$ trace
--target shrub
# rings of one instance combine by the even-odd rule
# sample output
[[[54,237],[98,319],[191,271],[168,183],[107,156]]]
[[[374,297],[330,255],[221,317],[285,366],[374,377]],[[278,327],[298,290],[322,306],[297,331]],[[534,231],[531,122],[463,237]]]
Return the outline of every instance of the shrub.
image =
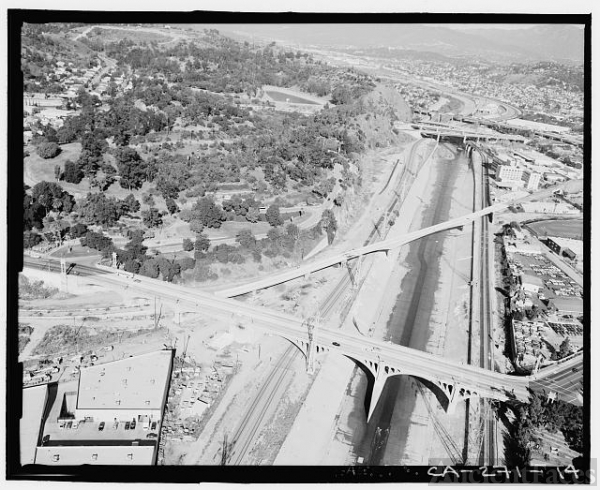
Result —
[[[50,159],[55,157],[60,154],[61,150],[60,146],[56,143],[52,142],[44,142],[38,145],[37,150],[38,155],[44,159]]]

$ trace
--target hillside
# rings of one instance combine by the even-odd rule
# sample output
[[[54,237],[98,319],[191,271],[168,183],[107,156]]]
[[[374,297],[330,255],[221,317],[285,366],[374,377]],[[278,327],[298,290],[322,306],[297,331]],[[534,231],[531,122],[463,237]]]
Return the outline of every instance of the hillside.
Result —
[[[167,35],[179,42],[153,42],[168,29],[128,27],[64,27],[63,37],[77,39],[73,44],[88,50],[88,57],[96,66],[83,72],[66,69],[78,60],[79,53],[59,50],[46,60],[46,69],[39,73],[27,72],[30,81],[60,96],[71,111],[55,109],[49,123],[37,106],[25,120],[32,137],[26,147],[25,174],[30,187],[24,197],[25,247],[59,246],[64,238],[80,238],[85,248],[98,250],[106,259],[116,252],[118,265],[126,271],[170,281],[216,281],[220,275],[262,270],[287,264],[289,260],[298,260],[326,235],[330,241],[335,239],[338,215],[347,194],[356,194],[362,184],[360,159],[367,150],[387,147],[406,140],[394,127],[395,120],[409,121],[412,113],[400,95],[392,88],[380,84],[372,77],[351,68],[338,68],[313,59],[310,54],[272,44],[257,46],[233,40],[212,29],[179,36],[177,31],[170,29]],[[34,37],[24,37],[24,49],[41,51],[47,42],[52,53],[54,32],[46,33],[41,26]],[[303,213],[284,209],[296,205],[322,204],[318,216],[311,217],[307,226],[290,221]],[[165,231],[169,254],[150,255],[147,247],[161,248]],[[218,246],[210,239],[224,239]]]

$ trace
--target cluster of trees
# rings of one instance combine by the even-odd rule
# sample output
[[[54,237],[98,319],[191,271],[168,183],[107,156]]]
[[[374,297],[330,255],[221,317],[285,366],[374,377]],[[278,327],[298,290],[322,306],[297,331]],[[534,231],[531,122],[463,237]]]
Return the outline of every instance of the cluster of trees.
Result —
[[[61,185],[51,182],[42,181],[36,184],[31,190],[31,194],[26,193],[29,187],[25,186],[24,197],[24,207],[23,222],[24,230],[30,230],[33,228],[44,229],[44,218],[51,212],[56,213],[58,217],[71,212],[75,205],[75,200],[72,195],[62,189]]]
[[[532,455],[531,448],[537,441],[536,433],[544,429],[552,433],[562,432],[570,448],[578,452],[582,452],[584,443],[583,422],[583,408],[559,400],[555,401],[548,400],[534,391],[531,395],[530,404],[517,407],[516,418],[511,431],[511,439],[510,456],[514,459],[513,464],[517,466],[524,466],[530,464]]]
[[[252,223],[258,222],[260,218],[260,212],[259,210],[261,203],[255,200],[254,196],[250,196],[244,198],[236,194],[229,199],[223,201],[223,209],[228,215],[228,220],[234,220],[238,217],[241,217]]]
[[[129,194],[125,199],[119,200],[111,196],[107,196],[103,193],[88,193],[86,197],[77,203],[77,211],[79,215],[79,219],[86,224],[90,224],[108,226],[113,226],[122,216],[139,211],[140,207],[140,203],[135,198],[133,194]]]

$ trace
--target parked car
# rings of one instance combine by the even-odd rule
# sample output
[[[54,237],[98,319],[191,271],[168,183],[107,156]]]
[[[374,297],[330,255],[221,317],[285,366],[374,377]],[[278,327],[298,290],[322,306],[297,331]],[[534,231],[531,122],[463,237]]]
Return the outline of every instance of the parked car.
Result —
[[[115,429],[117,429],[119,424],[118,420],[115,420],[113,424],[113,429],[117,430]]]
[[[155,431],[157,426],[157,422],[155,420],[153,423],[152,421],[151,428],[150,430]]]
[[[130,422],[128,421],[126,422],[125,423],[125,430],[129,430],[130,428]]]
[[[103,421],[99,423],[98,429],[99,431],[103,431],[105,427],[105,422]]]
[[[136,423],[135,419],[133,419],[130,424],[131,431],[132,429],[133,431],[136,427]]]
[[[146,437],[148,439],[152,438],[156,438],[158,434],[150,432],[152,433],[148,433]]]

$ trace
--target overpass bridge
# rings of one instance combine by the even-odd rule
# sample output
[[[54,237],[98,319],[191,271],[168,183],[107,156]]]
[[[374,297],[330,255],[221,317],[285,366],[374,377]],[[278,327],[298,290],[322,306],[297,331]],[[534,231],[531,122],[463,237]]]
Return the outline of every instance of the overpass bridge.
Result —
[[[526,138],[520,135],[467,131],[461,130],[456,128],[452,129],[446,129],[436,126],[423,126],[414,128],[419,129],[422,136],[425,137],[434,137],[439,141],[443,137],[461,138],[465,144],[468,140],[474,140],[479,141],[483,140],[488,141],[506,141],[522,143],[526,142]]]
[[[542,199],[550,197],[558,190],[563,188],[567,183],[562,183],[509,202],[498,203],[469,214],[413,232],[394,238],[385,240],[320,259],[312,260],[306,264],[277,273],[263,279],[249,283],[216,291],[215,295],[223,297],[235,297],[254,291],[270,287],[302,277],[307,277],[312,273],[335,265],[347,265],[349,261],[371,253],[383,252],[387,254],[390,250],[401,246],[429,235],[455,228],[460,228],[471,223],[478,218],[508,209],[512,205],[537,199]]]
[[[425,381],[427,386],[433,391],[446,409],[452,411],[459,401],[472,397],[482,397],[500,400],[528,400],[531,377],[505,375],[474,366],[461,364],[436,355],[410,348],[369,338],[316,323],[313,319],[304,320],[293,315],[248,304],[235,300],[141,276],[136,276],[135,283],[129,274],[106,274],[100,280],[117,287],[126,287],[144,294],[154,295],[173,302],[184,308],[223,318],[233,322],[250,322],[245,325],[265,330],[289,341],[304,354],[309,371],[318,355],[328,352],[345,356],[357,364],[366,374],[369,380],[368,401],[368,418],[372,415],[387,379],[394,376],[407,375],[415,376]]]
[[[387,254],[390,250],[401,246],[429,235],[437,233],[454,228],[461,228],[478,218],[509,207],[510,203],[500,203],[466,215],[392,239],[385,240],[320,259],[314,260],[307,264],[272,275],[264,279],[247,284],[214,292],[217,296],[232,297],[242,295],[249,292],[266,288],[301,277],[307,277],[312,273],[336,265],[347,265],[348,261],[376,252],[383,252]]]
[[[509,122],[504,123],[497,121],[488,119],[469,116],[464,116],[456,115],[453,119],[467,123],[486,126],[496,130],[500,130],[518,132],[529,132],[537,136],[573,145],[582,148],[584,143],[583,137],[572,135],[534,129],[527,129],[523,127],[514,125]]]

